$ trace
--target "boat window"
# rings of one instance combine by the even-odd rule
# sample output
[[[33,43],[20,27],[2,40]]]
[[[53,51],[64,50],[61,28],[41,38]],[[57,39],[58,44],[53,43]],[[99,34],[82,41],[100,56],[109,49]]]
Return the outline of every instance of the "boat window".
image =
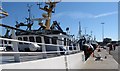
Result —
[[[24,42],[25,41],[28,41],[28,38],[27,37],[23,37]]]
[[[52,44],[57,44],[57,41],[58,37],[52,37]]]
[[[64,38],[64,44],[66,47],[66,38]]]
[[[49,39],[51,38],[44,36],[45,43],[48,44],[50,43]]]
[[[22,40],[22,37],[18,37],[18,40]],[[19,42],[19,44],[24,44],[20,42]]]
[[[34,37],[30,36],[32,37],[29,37],[30,42],[35,42]]]
[[[8,41],[4,40],[4,44],[7,44],[7,42]]]
[[[0,44],[3,44],[3,40],[1,40]]]
[[[67,39],[67,45],[70,46],[71,44],[71,40]]]
[[[28,41],[28,38],[27,37],[23,37],[24,42],[25,41]],[[27,44],[29,43],[25,43],[23,44]]]
[[[9,41],[9,44],[11,44],[11,41]]]
[[[36,41],[37,43],[41,43],[41,37],[37,36],[39,37],[36,37]]]
[[[67,46],[69,44],[69,40],[67,38]]]

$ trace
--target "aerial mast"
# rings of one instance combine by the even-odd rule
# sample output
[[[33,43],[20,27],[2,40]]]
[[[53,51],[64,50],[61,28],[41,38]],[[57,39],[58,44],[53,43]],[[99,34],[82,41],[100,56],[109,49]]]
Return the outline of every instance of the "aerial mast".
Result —
[[[29,30],[30,31],[33,24],[33,21],[31,15],[31,11],[32,5],[27,4],[28,10],[28,17],[24,19],[26,19],[26,21],[24,22],[20,22],[19,24],[17,20],[16,22],[16,26],[15,24],[16,28],[20,28],[22,26],[26,26],[28,28],[25,30]],[[26,23],[26,24],[25,25],[25,23]]]
[[[79,26],[78,35],[78,39],[80,39],[82,35],[81,34],[82,30],[81,29],[81,25],[79,21]]]
[[[28,18],[26,18],[28,24],[28,28],[30,31],[33,24],[33,22],[31,16],[31,9],[32,5],[27,4],[28,10],[28,14],[29,14]]]
[[[31,9],[32,5],[27,4],[28,10],[28,15],[29,13],[28,19],[28,23],[31,23]]]

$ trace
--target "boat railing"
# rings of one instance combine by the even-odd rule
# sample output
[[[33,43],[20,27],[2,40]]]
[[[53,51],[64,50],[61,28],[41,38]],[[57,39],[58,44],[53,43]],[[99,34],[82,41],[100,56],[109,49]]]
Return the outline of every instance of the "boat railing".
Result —
[[[25,60],[25,59],[22,58],[29,58],[27,59],[26,60],[32,59],[33,61],[35,57],[37,59],[41,59],[55,57],[63,55],[67,55],[75,53],[80,52],[80,49],[79,44],[73,45],[71,46],[67,45],[68,40],[67,42],[66,40],[66,45],[52,44],[45,44],[44,41],[45,43],[44,39],[44,35],[41,36],[42,43],[31,42],[29,41],[18,40],[15,33],[15,30],[18,30],[23,32],[27,32],[27,31],[15,28],[4,24],[0,24],[0,26],[11,29],[11,38],[0,37],[0,44],[1,43],[3,47],[8,45],[8,41],[9,42],[11,42],[11,46],[9,46],[13,48],[13,51],[9,51],[8,53],[8,51],[0,52],[1,57],[2,55],[2,60],[5,60],[7,61],[6,58],[12,60],[14,61],[12,62],[21,62],[21,59]],[[31,44],[37,44],[41,46],[42,46],[41,49],[41,51],[37,52],[19,52],[18,43],[27,43],[28,45]],[[49,46],[51,48],[56,48],[56,50],[48,51],[47,50],[46,46]],[[7,43],[7,44],[3,44],[1,41],[6,41]],[[65,50],[62,49],[61,51],[60,47],[64,48]],[[28,56],[33,56],[30,58],[26,56]],[[58,39],[56,42],[59,43]],[[31,33],[33,32],[28,32]],[[5,59],[4,58],[5,55]]]
[[[14,62],[18,62],[25,61],[25,58],[27,58],[26,61],[30,61],[27,59],[33,60],[35,60],[35,58],[32,59],[32,57],[36,56],[36,59],[43,59],[46,58],[44,59],[48,58],[55,57],[63,55],[67,55],[76,53],[80,52],[80,48],[77,46],[67,46],[55,44],[50,44],[40,43],[25,41],[23,41],[15,39],[16,38],[12,39],[4,38],[0,37],[0,41],[4,41],[11,42],[11,44],[10,44],[13,49],[13,51],[4,51],[0,52],[1,57],[2,56],[5,56],[12,57],[12,59]],[[34,44],[38,44],[42,46],[42,51],[38,52],[19,52],[18,47],[18,43],[21,43],[19,42],[23,43]],[[47,51],[45,45],[46,47],[46,45],[51,47],[52,49],[52,46],[57,48],[57,50],[53,51]],[[60,50],[59,46],[60,47],[63,47],[67,49],[65,50]],[[2,46],[6,45],[7,47],[7,44],[0,44],[0,45],[4,45]],[[72,49],[68,49],[71,47],[72,47]],[[31,59],[30,57],[31,55]]]

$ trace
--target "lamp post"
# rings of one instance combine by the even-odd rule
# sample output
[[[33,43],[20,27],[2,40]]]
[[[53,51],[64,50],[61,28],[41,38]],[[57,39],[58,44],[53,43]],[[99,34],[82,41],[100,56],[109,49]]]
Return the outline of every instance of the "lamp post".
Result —
[[[104,40],[104,23],[100,23],[102,24],[102,40]]]

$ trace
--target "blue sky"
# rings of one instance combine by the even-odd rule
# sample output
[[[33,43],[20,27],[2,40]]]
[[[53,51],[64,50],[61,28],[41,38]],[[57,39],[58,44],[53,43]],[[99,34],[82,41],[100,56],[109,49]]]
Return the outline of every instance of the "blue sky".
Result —
[[[55,14],[53,14],[51,22],[52,21],[56,20],[61,23],[60,24],[60,25],[64,31],[67,28],[65,27],[70,27],[70,33],[76,35],[77,37],[78,31],[79,20],[81,22],[82,30],[82,34],[86,33],[85,32],[85,27],[87,27],[86,31],[88,35],[89,33],[90,35],[90,31],[93,31],[93,36],[95,35],[98,41],[101,41],[102,37],[102,27],[101,23],[104,22],[104,37],[108,37],[113,39],[111,40],[118,40],[118,3],[116,2],[60,2],[62,3],[58,3],[56,9]],[[32,3],[24,2],[3,2],[2,5],[5,10],[9,13],[9,16],[2,20],[3,23],[8,25],[13,26],[15,25],[15,21],[19,21],[19,22],[23,21],[24,23],[25,19],[24,18],[28,16],[27,9],[27,4],[33,5],[32,8],[32,15],[36,18],[41,17],[41,13],[42,15],[43,11],[39,10],[36,2],[30,2]],[[39,28],[37,24],[38,23],[35,23],[33,28]]]

